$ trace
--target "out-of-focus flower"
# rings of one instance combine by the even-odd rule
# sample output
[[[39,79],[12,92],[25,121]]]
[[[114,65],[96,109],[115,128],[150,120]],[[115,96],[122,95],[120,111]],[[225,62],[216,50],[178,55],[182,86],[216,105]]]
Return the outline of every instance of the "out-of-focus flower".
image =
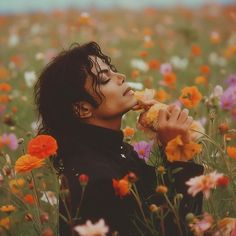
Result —
[[[155,99],[160,102],[163,102],[167,100],[168,98],[169,100],[170,95],[163,89],[158,89],[155,93]]]
[[[5,79],[9,78],[10,74],[9,69],[8,71],[5,67],[1,67],[0,65],[0,79]]]
[[[52,155],[56,154],[57,148],[58,148],[57,143],[57,142],[52,136],[48,135],[39,135],[29,141],[28,146],[28,153],[33,156],[35,156],[42,159],[46,158]]]
[[[150,155],[153,143],[151,142],[142,141],[138,142],[134,144],[133,145],[134,149],[138,154],[139,158],[144,160],[147,161]]]
[[[232,159],[236,159],[236,147],[228,146],[227,148],[227,152],[228,156],[232,158]]]
[[[231,74],[226,81],[226,83],[230,86],[236,86],[236,74]]]
[[[88,219],[84,225],[79,225],[74,227],[74,230],[81,236],[103,236],[107,235],[108,231],[109,231],[109,227],[106,225],[104,220],[102,219],[100,219],[97,223],[91,224],[93,223],[89,220]]]
[[[197,176],[187,181],[186,184],[187,185],[189,186],[188,191],[189,194],[193,196],[202,191],[207,199],[210,197],[210,190],[214,188],[218,185],[218,181],[220,177],[221,179],[223,175],[224,174],[218,173],[215,171],[205,175]]]
[[[10,47],[14,47],[18,45],[20,40],[18,35],[14,33],[12,34],[11,34],[8,40],[8,44]]]
[[[123,129],[123,133],[125,138],[129,138],[133,137],[133,136],[135,133],[135,129],[131,127],[127,126]]]
[[[196,57],[201,55],[201,48],[197,45],[192,45],[191,50],[191,54]]]
[[[160,65],[160,73],[163,75],[168,74],[166,73],[171,73],[172,71],[172,65],[169,63],[164,63]]]
[[[26,85],[30,88],[33,87],[33,86],[37,79],[36,75],[34,71],[27,71],[24,73],[24,77]]]
[[[0,91],[7,92],[8,92],[12,90],[12,87],[7,83],[0,83]]]
[[[210,73],[210,69],[209,66],[205,65],[201,65],[203,66],[200,66],[200,72],[203,74],[208,75]]]
[[[19,178],[15,179],[11,179],[9,182],[9,186],[12,192],[15,193],[19,193],[20,189],[24,186],[25,182],[26,181],[22,178]]]
[[[227,63],[226,59],[224,57],[220,57],[216,52],[213,52],[209,54],[209,59],[208,59],[211,65],[217,65],[222,67],[226,65]]]
[[[167,187],[163,185],[158,185],[160,186],[157,186],[155,191],[158,193],[160,193],[164,194],[168,192],[168,188]]]
[[[44,190],[43,195],[40,199],[43,201],[48,203],[53,206],[56,205],[57,205],[58,202],[57,197],[56,197],[54,192],[50,191],[46,191],[46,193]]]
[[[141,59],[132,59],[131,62],[131,67],[134,68],[135,68],[141,71],[146,72],[149,70],[149,67],[147,63]]]
[[[83,187],[87,185],[89,180],[89,177],[88,176],[84,174],[80,174],[78,179],[81,186]]]
[[[165,73],[163,76],[164,85],[165,85],[171,88],[175,88],[176,80],[176,74],[172,72],[168,72],[170,73]]]
[[[80,26],[87,26],[91,25],[91,17],[89,13],[87,12],[82,12],[79,17],[78,22]]]
[[[221,38],[220,33],[216,31],[212,31],[210,34],[210,40],[213,44],[217,44],[221,42]]]
[[[5,113],[6,109],[6,105],[0,105],[0,116],[1,116]]]
[[[170,58],[170,61],[174,68],[181,70],[185,70],[187,68],[188,64],[189,63],[187,58],[182,58],[181,60],[181,58],[177,56],[174,56]]]
[[[218,127],[219,130],[222,135],[226,133],[227,133],[228,129],[229,131],[229,126],[227,122],[222,122]]]
[[[194,120],[190,127],[189,131],[190,135],[190,139],[193,141],[196,141],[204,135],[205,131],[205,129],[202,124],[198,121],[196,121]]]
[[[211,99],[214,98],[220,99],[223,94],[224,91],[223,90],[222,86],[218,85],[216,85],[213,90],[213,92],[210,96]]]
[[[200,84],[207,85],[208,83],[208,79],[204,76],[197,76],[195,79],[195,84]]]
[[[200,153],[202,148],[201,149],[201,145],[194,142],[186,143],[183,142],[180,135],[177,136],[177,137],[169,141],[166,146],[165,151],[167,158],[167,160],[171,162],[176,161],[187,161],[192,159],[195,155]]]
[[[0,135],[0,143],[7,146],[12,150],[16,150],[18,147],[18,140],[15,134],[13,133],[8,134],[4,133],[1,137]]]
[[[203,233],[210,229],[214,221],[212,216],[209,214],[205,212],[202,219],[200,220],[196,218],[194,218],[193,222],[189,224],[191,231],[193,231],[195,236],[201,236],[205,234]]]
[[[134,95],[137,99],[138,100],[142,102],[145,102],[153,99],[155,95],[155,90],[153,89],[146,89],[143,91],[135,91],[135,94]]]
[[[232,87],[228,87],[224,92],[221,97],[220,102],[220,106],[221,104],[222,109],[231,110],[235,105],[236,107],[236,86],[230,86]]]
[[[131,72],[131,78],[134,80],[138,79],[136,78],[140,76],[140,71],[137,69],[133,69]]]
[[[21,173],[26,173],[31,171],[36,168],[40,168],[44,163],[44,160],[42,159],[37,158],[39,157],[32,156],[28,154],[26,154],[17,159],[16,163],[15,164],[15,171]]]
[[[0,226],[1,226],[6,229],[9,229],[10,227],[10,218],[9,217],[5,217],[5,218],[0,219]]]
[[[139,56],[144,58],[148,56],[148,52],[145,50],[144,50],[140,52],[139,55]]]
[[[23,199],[24,199],[24,203],[25,202],[32,205],[33,204],[35,204],[35,199],[32,194],[28,194],[26,195],[25,195]]]
[[[220,177],[217,181],[217,186],[219,186],[224,187],[228,185],[230,181],[229,177],[225,176]]]
[[[113,187],[115,191],[116,196],[117,195],[121,197],[119,198],[122,198],[127,195],[130,194],[130,190],[131,186],[130,181],[129,183],[128,178],[126,175],[125,177],[119,180],[113,179],[112,180]]]
[[[186,87],[181,90],[181,94],[179,98],[179,99],[182,103],[182,104],[188,108],[193,108],[197,106],[201,100],[202,98],[202,96],[197,87],[193,86],[189,87]]]
[[[1,207],[0,206],[0,210],[1,212],[10,213],[16,210],[16,207],[12,205],[5,205]]]
[[[224,218],[218,221],[217,224],[219,230],[221,230],[217,232],[214,236],[216,236],[218,234],[220,236],[220,235],[229,236],[234,236],[236,235],[232,235],[232,231],[234,230],[236,223],[236,219],[234,218],[227,217],[225,218]]]
[[[149,69],[159,69],[160,68],[160,64],[159,60],[154,59],[152,61],[151,59],[148,63],[149,67]]]

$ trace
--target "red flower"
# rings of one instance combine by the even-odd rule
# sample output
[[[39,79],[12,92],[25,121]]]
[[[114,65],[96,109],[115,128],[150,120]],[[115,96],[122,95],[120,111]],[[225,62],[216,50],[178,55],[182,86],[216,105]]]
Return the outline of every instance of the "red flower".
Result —
[[[116,195],[120,196],[120,198],[121,198],[129,194],[130,194],[130,189],[131,185],[129,181],[128,180],[127,174],[125,177],[120,180],[112,179],[113,187],[115,191]]]
[[[228,185],[230,181],[229,177],[225,176],[220,177],[217,181],[217,185],[220,186],[224,187]]]
[[[81,186],[83,187],[87,185],[89,178],[87,175],[83,174],[82,173],[79,177],[79,181]]]
[[[55,154],[56,154],[57,148],[58,148],[56,140],[51,136],[47,135],[38,135],[38,136],[31,140],[28,144],[28,153],[41,159],[43,159]]]

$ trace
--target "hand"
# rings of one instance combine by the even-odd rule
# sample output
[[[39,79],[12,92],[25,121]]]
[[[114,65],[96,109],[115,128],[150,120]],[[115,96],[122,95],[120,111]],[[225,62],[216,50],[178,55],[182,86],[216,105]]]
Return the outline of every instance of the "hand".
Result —
[[[147,110],[153,105],[157,103],[158,102],[154,99],[146,101],[143,101],[139,100],[135,106],[131,108],[133,109],[131,110],[138,110],[142,109]]]
[[[179,135],[181,135],[183,142],[184,142],[188,143],[190,140],[189,133],[188,131],[193,121],[192,117],[188,116],[188,111],[187,109],[183,109],[182,111],[174,105],[170,105],[166,110],[161,109],[159,112],[158,127],[157,132],[158,138],[162,144],[162,145],[166,146],[169,141],[175,138]]]

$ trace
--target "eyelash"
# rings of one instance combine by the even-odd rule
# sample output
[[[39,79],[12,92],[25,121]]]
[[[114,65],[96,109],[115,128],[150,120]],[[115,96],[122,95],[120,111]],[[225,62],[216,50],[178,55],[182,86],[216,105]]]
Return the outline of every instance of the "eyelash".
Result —
[[[109,79],[103,81],[99,82],[102,84],[106,84],[111,80]]]

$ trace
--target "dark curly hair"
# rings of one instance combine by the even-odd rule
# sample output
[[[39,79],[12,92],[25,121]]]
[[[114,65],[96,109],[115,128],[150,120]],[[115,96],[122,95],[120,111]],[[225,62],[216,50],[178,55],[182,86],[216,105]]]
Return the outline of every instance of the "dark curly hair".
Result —
[[[91,72],[94,63],[89,56],[95,56],[101,58],[114,72],[116,69],[111,63],[111,58],[103,54],[99,46],[96,42],[91,42],[82,45],[75,43],[67,50],[64,50],[49,63],[42,71],[34,88],[34,97],[36,106],[36,110],[40,124],[38,130],[38,134],[46,134],[51,135],[58,140],[60,139],[62,135],[70,134],[75,126],[79,119],[76,115],[74,109],[75,104],[80,101],[86,101],[95,107],[98,107],[104,97],[100,90],[98,76]],[[86,79],[91,79],[94,92],[98,95],[98,99],[96,99],[85,90],[85,83]],[[95,63],[96,69],[98,69],[99,65]]]

